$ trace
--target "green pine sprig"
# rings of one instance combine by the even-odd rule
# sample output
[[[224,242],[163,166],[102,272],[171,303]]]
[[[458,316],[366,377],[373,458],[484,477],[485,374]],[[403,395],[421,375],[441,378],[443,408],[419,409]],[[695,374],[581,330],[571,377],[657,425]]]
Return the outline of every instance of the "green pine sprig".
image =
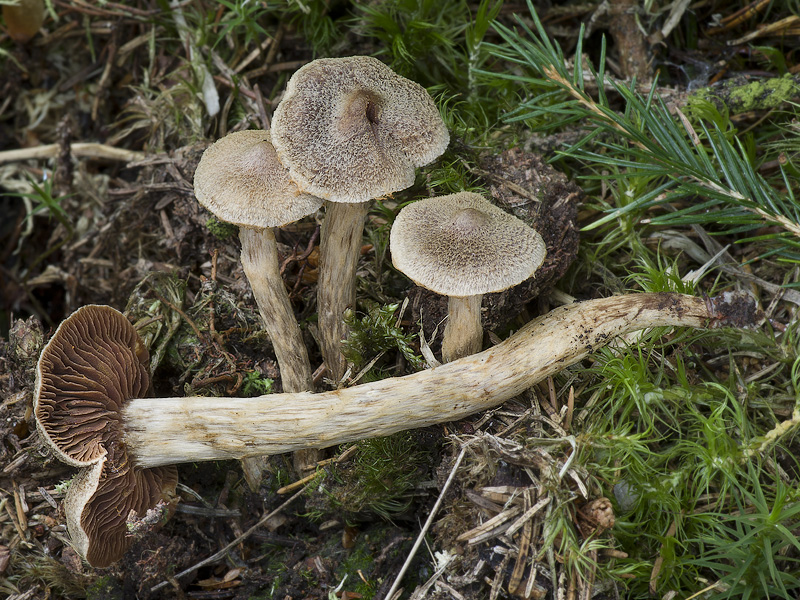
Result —
[[[505,41],[505,45],[491,45],[490,50],[499,58],[521,66],[528,75],[513,73],[494,73],[496,77],[514,80],[525,89],[527,98],[507,117],[508,122],[525,121],[540,130],[553,130],[579,122],[585,125],[587,133],[569,147],[557,153],[559,158],[573,158],[588,166],[592,172],[581,176],[586,179],[623,181],[647,176],[652,183],[649,189],[623,205],[608,208],[603,216],[585,228],[594,229],[624,217],[637,219],[639,223],[666,226],[691,225],[713,225],[725,233],[738,236],[738,242],[758,242],[762,248],[761,256],[776,255],[785,261],[800,262],[800,206],[795,198],[789,174],[780,166],[784,191],[778,191],[759,173],[742,140],[732,131],[717,122],[698,121],[695,125],[678,107],[668,107],[657,94],[656,81],[645,95],[640,92],[636,82],[626,83],[607,77],[604,71],[605,43],[601,50],[599,69],[584,64],[582,53],[583,30],[578,37],[574,65],[571,69],[559,45],[549,37],[529,0],[528,4],[534,24],[534,31],[516,14],[517,30],[495,22],[494,28]],[[754,230],[766,226],[777,227],[778,231],[756,236]],[[612,92],[614,100],[626,107],[622,113],[613,108],[607,89]],[[594,96],[587,91],[587,82],[597,89]],[[645,219],[644,212],[654,210],[657,216]]]

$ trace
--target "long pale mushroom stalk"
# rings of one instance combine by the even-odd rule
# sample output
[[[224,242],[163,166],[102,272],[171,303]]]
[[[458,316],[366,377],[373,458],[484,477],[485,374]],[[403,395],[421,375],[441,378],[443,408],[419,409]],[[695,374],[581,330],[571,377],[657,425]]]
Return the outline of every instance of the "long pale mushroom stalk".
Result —
[[[304,391],[313,389],[313,380],[307,350],[280,273],[276,240],[271,227],[260,230],[240,227],[240,239],[242,247],[240,258],[245,274],[250,284],[266,330],[271,340],[280,369],[282,384],[285,391],[292,392]]]
[[[254,294],[265,329],[271,339],[279,367],[284,393],[313,390],[313,378],[307,350],[280,273],[278,253],[273,228],[288,224],[317,211],[322,205],[322,199],[302,193],[289,178],[285,168],[280,162],[271,141],[271,132],[267,130],[246,130],[232,133],[218,140],[206,149],[195,172],[194,187],[198,202],[222,220],[240,225],[241,262]],[[261,483],[262,457],[243,459],[242,466],[249,484],[255,489]],[[301,467],[306,462],[305,457],[297,456]]]
[[[370,202],[344,203],[326,202],[326,215],[321,232],[320,261],[317,302],[321,352],[331,379],[337,383],[344,375],[346,363],[342,350],[342,341],[347,335],[347,328],[343,319],[345,309],[355,307],[356,297],[356,271],[359,258],[364,226]]]
[[[288,224],[317,211],[322,205],[321,199],[301,193],[289,179],[285,169],[280,163],[271,142],[271,132],[264,130],[246,130],[232,133],[218,140],[206,149],[195,172],[194,189],[198,202],[221,220],[238,225],[242,248],[240,257],[259,309],[265,330],[271,339],[280,370],[283,388],[287,392],[312,390],[312,373],[307,351],[280,273],[278,252],[273,228]]]
[[[251,455],[275,454],[311,447],[321,448],[356,440],[388,435],[394,432],[454,420],[499,405],[543,379],[580,360],[618,336],[636,330],[660,326],[707,328],[753,325],[755,310],[751,301],[729,293],[711,300],[671,293],[624,295],[584,302],[558,308],[526,325],[516,334],[489,350],[411,375],[323,393],[278,394],[246,399],[204,397],[131,400],[123,410],[122,422],[128,451],[138,465],[148,467],[183,462],[242,458]]]
[[[285,392],[297,392],[313,390],[313,378],[307,350],[280,272],[276,239],[272,227],[259,230],[240,227],[241,250],[240,259],[246,276],[250,284],[265,328],[270,338],[280,370],[282,386]],[[245,477],[253,490],[260,485],[264,464],[264,456],[243,457],[241,462]],[[298,450],[294,455],[294,466],[299,473],[311,465],[315,465],[319,458],[317,450]]]

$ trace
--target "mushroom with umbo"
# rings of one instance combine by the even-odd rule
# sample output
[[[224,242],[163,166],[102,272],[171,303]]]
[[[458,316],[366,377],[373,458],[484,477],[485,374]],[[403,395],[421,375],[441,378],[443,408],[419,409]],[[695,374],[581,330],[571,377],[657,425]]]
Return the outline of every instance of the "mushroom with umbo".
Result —
[[[342,313],[355,305],[355,275],[369,200],[410,187],[415,181],[415,168],[428,164],[444,152],[449,142],[449,134],[432,99],[422,86],[398,75],[377,59],[365,56],[314,60],[295,72],[288,82],[285,95],[276,108],[272,123],[273,142],[281,163],[288,168],[290,177],[303,191],[326,200],[326,215],[321,234],[318,303],[321,351],[331,378],[338,383],[345,371],[345,361],[340,344],[347,334]]]
[[[448,362],[481,351],[483,333],[480,310],[483,294],[502,291],[531,277],[543,262],[546,252],[542,237],[524,222],[500,209],[478,194],[463,192],[455,194],[421,200],[404,207],[395,218],[390,235],[390,249],[394,266],[419,285],[436,293],[448,296],[448,318],[442,342],[443,361]]]
[[[195,172],[194,184],[197,200],[219,219],[238,225],[242,249],[240,257],[245,274],[249,281],[266,331],[271,339],[279,367],[283,391],[298,392],[313,389],[313,379],[307,348],[281,276],[276,241],[272,228],[288,224],[317,211],[322,206],[322,200],[300,191],[289,179],[287,171],[279,161],[272,145],[270,130],[247,130],[228,134],[206,149]],[[262,466],[256,458],[241,462],[251,488],[256,489],[261,479]],[[317,460],[314,452],[301,452],[294,457],[299,472]]]
[[[323,203],[320,199],[300,191],[290,180],[286,170],[279,161],[270,140],[270,131],[248,130],[229,134],[206,149],[195,172],[194,183],[196,197],[201,204],[221,220],[238,225],[242,248],[240,259],[251,286],[266,330],[272,342],[279,366],[284,391],[295,392],[313,389],[312,374],[307,350],[280,273],[276,241],[272,228],[285,225],[317,211]]]

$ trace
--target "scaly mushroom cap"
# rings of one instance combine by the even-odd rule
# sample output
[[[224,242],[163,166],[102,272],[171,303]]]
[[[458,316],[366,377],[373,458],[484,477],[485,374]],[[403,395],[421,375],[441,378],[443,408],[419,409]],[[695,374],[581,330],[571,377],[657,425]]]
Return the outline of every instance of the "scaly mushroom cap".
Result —
[[[289,168],[290,176],[304,191],[332,202],[363,202],[413,185],[415,168],[429,163],[443,153],[449,142],[449,135],[433,100],[422,86],[398,75],[377,59],[363,55],[343,58],[318,59],[299,69],[289,80],[285,95],[274,112],[272,127],[273,143],[281,162]]]
[[[495,206],[478,194],[463,192],[457,194],[421,200],[408,205],[401,210],[393,223],[390,235],[390,247],[393,264],[417,284],[442,295],[463,297],[499,291],[517,284],[532,276],[545,259],[545,245],[540,235],[521,220]]]
[[[317,211],[323,203],[321,199],[299,191],[298,187],[290,180],[287,169],[281,164],[272,145],[269,130],[248,130],[232,133],[220,139],[206,149],[195,172],[194,183],[195,193],[199,203],[223,221],[246,227],[260,229],[285,225]]]
[[[149,386],[147,366],[149,354],[134,328],[122,314],[107,306],[90,305],[80,308],[61,324],[43,351],[38,364],[35,397],[35,416],[39,431],[60,459],[74,466],[83,467],[70,487],[64,502],[68,528],[77,549],[94,567],[107,566],[120,558],[133,540],[127,536],[126,520],[131,509],[141,517],[161,500],[170,502],[177,484],[177,471],[174,466],[140,469],[132,465],[124,445],[121,410],[130,399],[146,397]]]

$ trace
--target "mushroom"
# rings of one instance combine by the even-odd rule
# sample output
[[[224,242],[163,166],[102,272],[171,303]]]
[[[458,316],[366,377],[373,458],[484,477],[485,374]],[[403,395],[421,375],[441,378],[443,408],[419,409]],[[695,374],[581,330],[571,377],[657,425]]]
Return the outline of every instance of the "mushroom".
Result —
[[[315,60],[298,70],[289,80],[284,97],[275,110],[272,123],[273,143],[280,160],[289,170],[289,176],[301,190],[326,200],[326,217],[321,234],[318,309],[322,354],[332,379],[338,382],[344,374],[345,361],[340,342],[348,335],[343,319],[344,310],[355,305],[355,275],[369,200],[407,188],[414,183],[416,167],[425,166],[443,153],[449,142],[449,135],[433,100],[422,86],[398,75],[375,58],[363,56]]]
[[[700,298],[674,293],[641,293],[591,300],[560,307],[524,326],[507,340],[487,350],[422,372],[316,394],[309,392],[273,394],[252,398],[187,397],[183,398],[134,398],[124,401],[111,380],[120,379],[119,387],[127,392],[143,391],[144,386],[133,386],[120,356],[134,357],[140,344],[131,324],[111,307],[83,307],[63,322],[43,352],[37,371],[36,419],[45,437],[66,439],[68,461],[87,460],[85,447],[116,456],[124,450],[135,469],[185,462],[232,459],[256,455],[275,454],[306,448],[320,448],[458,419],[499,404],[583,358],[622,334],[650,327],[679,326],[705,328],[752,325],[758,316],[751,299],[730,293],[714,298]],[[95,347],[102,349],[107,360],[92,369],[87,379],[80,371],[96,362],[91,356]],[[124,351],[117,339],[125,339],[130,346]],[[139,369],[135,360],[128,360],[129,368]],[[103,414],[111,426],[99,420]],[[127,330],[123,337],[116,330]]]
[[[266,330],[271,339],[279,366],[284,391],[293,392],[310,390],[314,384],[307,350],[280,273],[277,247],[272,227],[285,225],[317,211],[323,203],[320,199],[300,191],[289,179],[286,169],[280,163],[270,141],[270,131],[248,130],[228,134],[206,149],[195,172],[194,187],[198,202],[220,219],[240,226],[241,261],[255,298]]]
[[[546,250],[541,236],[521,220],[497,207],[478,194],[463,192],[455,194],[421,200],[404,207],[396,217],[389,235],[393,265],[419,285],[436,293],[448,296],[448,319],[442,342],[443,362],[449,362],[480,351],[482,343],[481,304],[483,294],[501,291],[530,278],[544,261]]]
[[[62,460],[85,469],[71,487],[64,502],[69,531],[78,550],[96,567],[117,561],[130,543],[123,533],[130,508],[139,514],[169,499],[177,482],[174,463],[238,458],[334,445],[458,419],[497,405],[572,364],[619,336],[638,329],[668,326],[709,328],[753,326],[759,315],[749,297],[727,293],[710,299],[670,293],[620,295],[560,307],[533,321],[505,341],[481,353],[414,374],[317,394],[306,392],[275,394],[254,398],[185,397],[156,399],[143,397],[149,385],[145,368],[147,353],[134,328],[122,314],[110,307],[89,306],[79,309],[62,323],[43,351],[37,367],[35,414],[39,432]]]
[[[2,13],[9,36],[18,43],[25,43],[31,40],[39,30],[45,19],[45,5],[44,0],[18,0],[17,4],[2,4]]]
[[[36,369],[35,412],[39,432],[60,460],[82,469],[69,487],[64,503],[68,529],[76,549],[92,566],[105,567],[118,560],[134,539],[127,536],[127,519],[131,511],[142,517],[161,502],[171,505],[178,479],[175,466],[143,468],[132,463],[122,442],[123,430],[121,412],[127,401],[134,397],[145,397],[150,386],[147,368],[148,353],[132,326],[120,313],[108,307],[91,305],[81,308],[61,325],[43,351]]]

